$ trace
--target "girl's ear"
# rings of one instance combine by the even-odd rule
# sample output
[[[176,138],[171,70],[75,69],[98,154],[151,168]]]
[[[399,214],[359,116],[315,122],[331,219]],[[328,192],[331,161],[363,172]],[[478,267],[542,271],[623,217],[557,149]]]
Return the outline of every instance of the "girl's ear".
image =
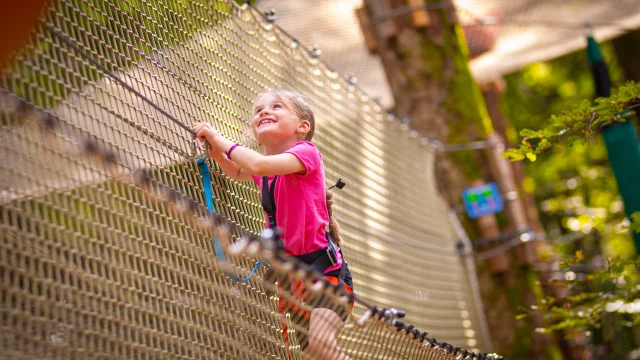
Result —
[[[302,119],[301,121],[300,119],[297,129],[297,133],[301,135],[304,138],[311,128],[311,125],[309,121],[307,120]]]

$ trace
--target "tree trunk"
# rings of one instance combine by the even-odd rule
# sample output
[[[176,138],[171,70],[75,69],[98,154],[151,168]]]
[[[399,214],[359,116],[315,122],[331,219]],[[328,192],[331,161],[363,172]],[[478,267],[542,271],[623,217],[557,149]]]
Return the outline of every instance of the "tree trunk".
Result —
[[[530,229],[542,240],[547,240],[543,225],[540,221],[533,196],[522,189],[524,181],[524,171],[522,162],[511,162],[507,159],[500,157],[500,153],[512,145],[507,142],[507,130],[510,125],[500,109],[499,100],[505,87],[501,80],[496,80],[483,86],[483,93],[495,132],[490,138],[497,147],[489,149],[488,159],[494,159],[495,166],[508,167],[508,169],[492,172],[496,174],[509,173],[513,176],[495,180],[499,183],[504,196],[508,215],[509,226],[510,231]],[[518,246],[517,252],[520,263],[530,265],[537,262],[539,253],[547,246],[546,241],[527,242]]]
[[[624,72],[625,78],[627,80],[631,80],[636,82],[640,82],[640,62],[637,60],[640,59],[640,30],[633,30],[617,38],[612,41],[618,61]]]
[[[640,59],[640,30],[633,30],[617,38],[612,41],[618,62],[623,70],[625,81],[631,81],[640,82],[640,61],[637,60]],[[640,117],[636,114],[634,117],[636,121],[636,125],[640,127]]]
[[[366,8],[369,14],[377,36],[377,48],[396,104],[395,111],[396,117],[402,121],[407,121],[411,128],[430,138],[452,143],[478,139],[492,130],[489,120],[482,121],[481,114],[477,109],[481,96],[468,70],[465,56],[458,41],[461,31],[455,26],[455,13],[451,11],[429,10],[429,27],[413,27],[410,15],[376,22],[376,18],[395,7],[406,5],[393,0],[385,1],[366,1]],[[467,180],[481,178],[481,171],[475,166],[460,167],[455,164],[473,164],[478,160],[473,152],[463,152],[452,156],[443,154],[439,157],[437,172],[440,190],[447,201],[451,204],[458,203],[462,189],[469,184]]]

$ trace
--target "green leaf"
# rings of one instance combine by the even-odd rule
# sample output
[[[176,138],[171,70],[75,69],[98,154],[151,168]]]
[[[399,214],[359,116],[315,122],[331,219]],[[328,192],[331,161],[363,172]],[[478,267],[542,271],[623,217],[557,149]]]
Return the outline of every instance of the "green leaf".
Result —
[[[504,158],[508,158],[512,161],[518,161],[523,160],[525,156],[523,151],[519,149],[511,148],[513,149],[509,149],[501,154],[500,156]]]
[[[533,152],[529,152],[524,155],[532,162],[535,162],[537,158],[536,154],[532,153]]]
[[[635,232],[638,233],[640,233],[640,212],[636,212],[632,214],[631,215],[630,217],[631,223],[630,229]]]
[[[522,129],[520,132],[520,136],[527,139],[533,139],[543,137],[542,132],[529,129]]]
[[[577,139],[573,142],[573,145],[584,146],[585,144],[586,143],[584,138],[582,137],[581,137]]]
[[[550,143],[548,139],[546,138],[542,138],[538,145],[539,150],[540,149],[544,149],[550,146]]]
[[[584,110],[588,109],[591,105],[591,102],[587,99],[586,99],[582,101],[580,105],[579,110]]]

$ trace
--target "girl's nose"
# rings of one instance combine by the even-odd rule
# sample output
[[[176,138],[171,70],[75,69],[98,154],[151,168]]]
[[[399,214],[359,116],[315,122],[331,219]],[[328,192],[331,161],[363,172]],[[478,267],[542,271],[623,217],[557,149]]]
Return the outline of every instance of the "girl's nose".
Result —
[[[270,113],[270,109],[266,107],[264,108],[260,111],[260,115],[262,115],[264,113]]]

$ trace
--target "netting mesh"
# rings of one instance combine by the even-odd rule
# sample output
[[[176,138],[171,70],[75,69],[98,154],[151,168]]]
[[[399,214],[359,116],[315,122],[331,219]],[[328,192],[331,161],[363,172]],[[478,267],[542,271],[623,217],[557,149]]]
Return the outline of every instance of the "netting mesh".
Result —
[[[323,154],[328,182],[342,177],[349,185],[337,194],[335,212],[344,235],[343,249],[353,274],[356,293],[359,299],[339,339],[342,350],[353,358],[456,358],[453,348],[423,336],[416,329],[431,331],[442,340],[476,351],[487,348],[468,271],[455,250],[456,235],[443,202],[437,196],[432,177],[434,153],[409,130],[387,118],[378,105],[269,24],[265,24],[253,10],[223,1],[99,1],[67,0],[54,3],[29,45],[2,74],[0,107],[0,358],[53,358],[186,358],[288,358],[282,324],[301,334],[307,330],[276,312],[278,298],[272,279],[267,279],[263,267],[248,283],[236,283],[224,274],[224,268],[244,277],[256,262],[250,255],[238,255],[222,268],[212,243],[220,224],[200,221],[206,214],[203,187],[193,155],[191,123],[209,120],[223,134],[257,150],[249,129],[249,110],[257,94],[271,87],[291,87],[305,94],[316,113],[317,129],[314,141]],[[258,233],[265,224],[256,185],[231,181],[212,163],[214,204],[232,225],[231,238]],[[406,310],[405,322],[416,327],[398,327],[394,316],[368,317],[357,327],[354,321],[365,313],[367,303]],[[298,340],[291,340],[290,357],[303,357]],[[303,308],[309,305],[290,293],[290,298]],[[315,295],[333,294],[330,286]],[[279,276],[292,272],[283,264]]]

